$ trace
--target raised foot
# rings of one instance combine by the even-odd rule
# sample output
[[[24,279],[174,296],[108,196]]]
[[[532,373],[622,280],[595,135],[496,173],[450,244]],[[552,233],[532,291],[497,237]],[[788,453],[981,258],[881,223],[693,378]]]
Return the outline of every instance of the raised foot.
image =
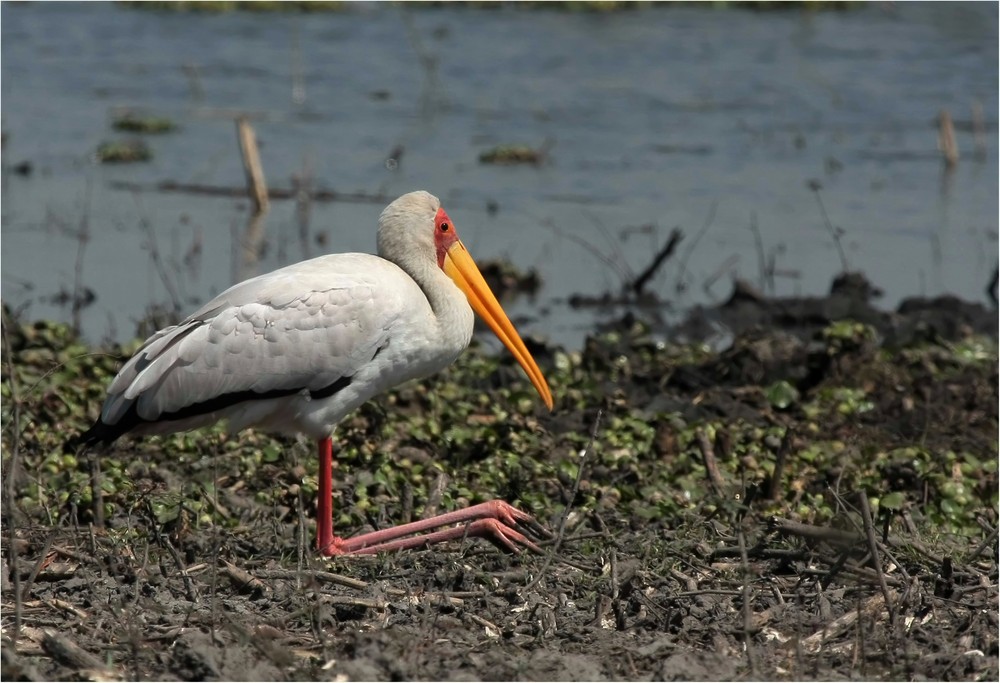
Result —
[[[530,515],[501,500],[493,500],[478,505],[414,522],[360,535],[349,539],[333,538],[331,543],[320,549],[321,554],[328,556],[348,554],[371,554],[389,551],[423,547],[433,544],[470,537],[481,537],[504,549],[518,554],[523,547],[538,553],[542,552],[539,546],[525,535],[521,530],[540,538],[549,538],[553,535]]]

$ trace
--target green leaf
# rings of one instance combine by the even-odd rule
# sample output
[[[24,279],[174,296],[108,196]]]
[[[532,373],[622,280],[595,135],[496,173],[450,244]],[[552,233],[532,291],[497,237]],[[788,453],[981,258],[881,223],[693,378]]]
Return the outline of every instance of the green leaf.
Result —
[[[906,500],[905,494],[897,491],[882,497],[879,501],[879,507],[890,510],[898,510],[902,508]]]
[[[765,390],[765,394],[770,404],[775,408],[779,410],[784,410],[799,400],[799,393],[797,389],[784,379],[771,385]]]

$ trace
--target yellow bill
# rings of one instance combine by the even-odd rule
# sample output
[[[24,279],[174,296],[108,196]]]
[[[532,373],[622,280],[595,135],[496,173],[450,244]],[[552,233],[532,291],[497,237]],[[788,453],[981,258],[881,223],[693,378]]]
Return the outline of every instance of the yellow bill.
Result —
[[[488,325],[519,362],[546,405],[551,411],[553,404],[551,392],[543,375],[525,346],[521,338],[498,302],[472,258],[460,240],[456,240],[447,250],[444,259],[443,270],[466,295],[473,309]]]

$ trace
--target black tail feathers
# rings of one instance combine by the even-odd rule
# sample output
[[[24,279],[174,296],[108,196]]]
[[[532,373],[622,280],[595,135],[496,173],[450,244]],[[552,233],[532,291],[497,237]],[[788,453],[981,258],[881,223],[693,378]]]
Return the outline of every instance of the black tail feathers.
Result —
[[[64,453],[76,453],[83,449],[88,449],[97,445],[109,445],[122,435],[123,431],[119,426],[106,424],[99,418],[88,430],[63,442]]]

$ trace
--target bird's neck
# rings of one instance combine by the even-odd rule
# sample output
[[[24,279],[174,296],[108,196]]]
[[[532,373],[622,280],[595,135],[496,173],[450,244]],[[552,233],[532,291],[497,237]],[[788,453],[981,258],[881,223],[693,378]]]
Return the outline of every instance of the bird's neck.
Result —
[[[466,296],[434,261],[429,263],[414,259],[415,263],[404,264],[404,269],[421,288],[430,305],[442,339],[452,345],[465,349],[471,339],[474,322],[474,314]]]

